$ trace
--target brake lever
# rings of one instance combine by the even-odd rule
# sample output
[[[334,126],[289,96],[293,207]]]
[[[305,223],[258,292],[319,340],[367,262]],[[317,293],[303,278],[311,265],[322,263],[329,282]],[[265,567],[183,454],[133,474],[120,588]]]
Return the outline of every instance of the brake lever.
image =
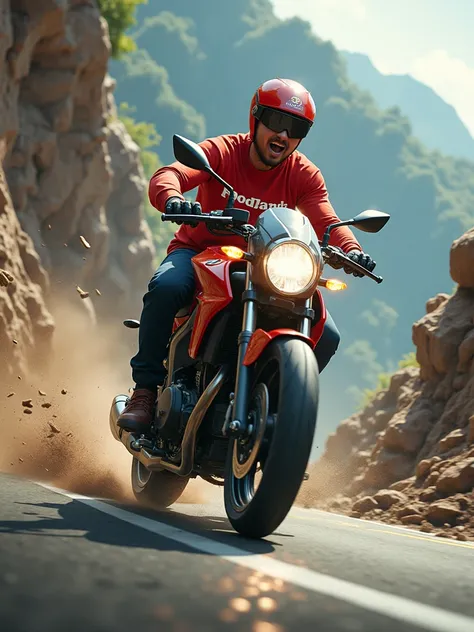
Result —
[[[365,268],[348,257],[343,252],[336,249],[328,245],[323,251],[327,258],[327,262],[329,263],[329,259],[334,256],[345,266],[350,268],[355,271],[360,272],[363,276],[367,276],[379,284],[383,282],[383,277],[376,275]]]

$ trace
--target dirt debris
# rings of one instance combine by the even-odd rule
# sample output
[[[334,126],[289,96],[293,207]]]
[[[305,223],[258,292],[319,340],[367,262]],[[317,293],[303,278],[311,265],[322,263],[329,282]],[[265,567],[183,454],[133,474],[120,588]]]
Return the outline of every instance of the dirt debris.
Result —
[[[91,247],[90,243],[86,240],[84,236],[80,235],[79,240],[80,238],[81,243],[86,249],[90,249]]]

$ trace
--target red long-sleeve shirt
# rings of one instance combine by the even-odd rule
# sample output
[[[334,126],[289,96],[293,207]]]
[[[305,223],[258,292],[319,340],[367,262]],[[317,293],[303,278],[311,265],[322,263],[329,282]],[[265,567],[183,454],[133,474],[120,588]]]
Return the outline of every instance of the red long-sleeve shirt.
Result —
[[[255,169],[249,158],[251,140],[248,134],[218,136],[199,143],[206,155],[212,168],[227,182],[234,187],[237,197],[234,206],[250,211],[249,223],[255,224],[257,217],[265,210],[273,206],[286,206],[300,211],[307,216],[321,240],[327,225],[335,223],[339,220],[329,200],[325,182],[319,169],[304,155],[295,150],[281,165],[267,171]],[[152,205],[162,212],[168,199],[173,196],[183,197],[183,193],[198,187],[197,199],[205,212],[226,208],[228,194],[222,185],[205,172],[194,170],[176,162],[168,166],[160,168],[151,178],[149,186],[149,198]],[[201,251],[211,245],[234,245],[245,249],[245,242],[241,237],[232,235],[223,237],[212,235],[202,223],[195,227],[181,225],[168,248],[168,253],[178,248],[191,248]],[[339,227],[331,233],[331,243],[340,247],[346,252],[361,248],[349,227]]]

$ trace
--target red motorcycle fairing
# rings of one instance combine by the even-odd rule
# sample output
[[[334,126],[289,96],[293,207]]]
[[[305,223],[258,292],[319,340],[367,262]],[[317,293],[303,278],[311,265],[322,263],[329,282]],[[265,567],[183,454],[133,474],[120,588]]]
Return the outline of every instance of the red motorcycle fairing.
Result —
[[[189,347],[189,356],[194,359],[197,357],[200,345],[207,329],[214,316],[225,308],[233,299],[230,278],[230,266],[237,261],[228,257],[219,247],[213,246],[196,255],[192,259],[193,266],[195,271],[198,291],[196,296],[197,302],[197,310]]]
[[[320,317],[318,321],[311,330],[311,336],[309,337],[293,329],[281,328],[266,332],[261,329],[257,329],[253,334],[250,340],[244,357],[243,364],[249,366],[256,362],[268,344],[277,337],[282,336],[289,336],[302,339],[306,342],[314,349],[322,334],[327,316],[325,305],[321,294],[318,289],[313,298],[313,302],[319,299]]]
[[[290,336],[296,338],[300,338],[309,344],[314,349],[314,341],[310,338],[299,332],[293,329],[285,328],[280,328],[267,332],[260,328],[255,330],[249,342],[244,358],[243,363],[245,366],[249,366],[255,362],[260,356],[268,344],[277,337],[282,336]]]
[[[316,323],[311,330],[310,336],[314,343],[314,347],[318,343],[322,335],[326,321],[327,317],[327,313],[323,297],[320,290],[318,288],[313,296],[313,308],[315,312],[320,314],[319,320]],[[318,300],[319,306],[315,306],[316,301]]]

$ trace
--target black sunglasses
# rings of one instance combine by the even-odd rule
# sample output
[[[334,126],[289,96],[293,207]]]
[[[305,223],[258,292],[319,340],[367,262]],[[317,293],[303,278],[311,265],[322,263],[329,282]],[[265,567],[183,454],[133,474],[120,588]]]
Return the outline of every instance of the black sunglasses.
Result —
[[[312,123],[302,118],[294,116],[288,113],[283,112],[270,108],[258,105],[254,114],[255,118],[264,124],[268,128],[276,133],[280,133],[286,130],[289,138],[296,139],[303,139],[308,133],[312,125]]]

